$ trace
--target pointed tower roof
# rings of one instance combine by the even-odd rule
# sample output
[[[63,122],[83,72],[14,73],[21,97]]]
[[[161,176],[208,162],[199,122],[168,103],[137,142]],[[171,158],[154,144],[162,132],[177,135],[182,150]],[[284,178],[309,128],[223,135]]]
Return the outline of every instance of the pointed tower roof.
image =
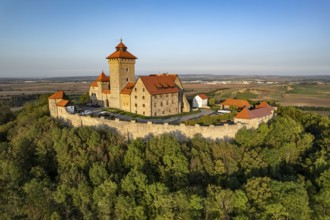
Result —
[[[96,78],[91,85],[91,87],[98,87],[97,81],[98,82],[108,82],[110,81],[110,77],[106,76],[102,70],[102,73]]]
[[[108,78],[102,70],[102,73],[97,77],[95,81],[101,82],[105,82],[109,81],[109,76]]]
[[[108,59],[118,58],[133,59],[137,59],[137,57],[136,57],[129,52],[128,53],[127,48],[125,44],[121,42],[123,41],[121,39],[121,41],[116,47],[116,51],[111,54],[107,57],[105,58]]]

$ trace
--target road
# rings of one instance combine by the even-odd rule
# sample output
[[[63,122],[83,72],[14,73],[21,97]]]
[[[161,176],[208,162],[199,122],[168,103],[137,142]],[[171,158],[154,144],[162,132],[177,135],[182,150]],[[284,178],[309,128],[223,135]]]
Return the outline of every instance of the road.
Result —
[[[178,124],[184,121],[185,121],[198,118],[205,115],[210,115],[214,113],[214,111],[209,109],[200,109],[202,110],[193,114],[178,116],[176,116],[164,119],[147,119],[136,117],[138,118],[134,118],[131,116],[118,114],[116,113],[109,112],[110,116],[126,121],[136,120],[138,122],[146,122],[150,121],[154,123],[159,123],[159,124],[163,123],[167,123]],[[93,115],[96,115],[102,111],[104,111],[102,107],[97,108],[91,107],[83,107],[82,110],[91,110]]]

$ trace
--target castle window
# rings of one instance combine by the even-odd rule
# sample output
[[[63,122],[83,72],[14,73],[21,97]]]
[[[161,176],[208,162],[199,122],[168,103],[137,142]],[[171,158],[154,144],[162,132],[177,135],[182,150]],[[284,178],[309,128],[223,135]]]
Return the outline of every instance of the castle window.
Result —
[[[135,112],[137,115],[137,110]]]
[[[142,107],[145,107],[145,104],[143,104]]]
[[[126,78],[127,83],[128,82],[128,78]]]
[[[135,107],[137,107],[137,104],[135,102]]]
[[[161,106],[163,106],[163,102],[161,102]]]
[[[142,96],[142,99],[145,99],[145,96]]]
[[[137,91],[137,88],[134,88],[135,91]]]
[[[166,102],[166,105],[168,105],[168,99]]]
[[[157,113],[155,111],[154,116],[157,116]]]
[[[145,92],[145,88],[143,88],[142,91]]]
[[[164,110],[163,113],[164,114],[165,114]]]
[[[127,66],[126,68],[126,72],[129,72],[129,68]]]
[[[137,99],[137,96],[135,96],[135,99]]]
[[[143,115],[145,115],[145,112],[143,112]]]

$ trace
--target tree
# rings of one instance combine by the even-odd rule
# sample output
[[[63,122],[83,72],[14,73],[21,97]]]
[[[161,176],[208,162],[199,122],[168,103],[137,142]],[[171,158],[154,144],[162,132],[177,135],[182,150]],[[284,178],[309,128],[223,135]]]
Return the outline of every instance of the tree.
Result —
[[[10,110],[9,106],[5,105],[4,103],[0,102],[0,125],[1,125],[5,124],[13,119],[14,119],[14,115],[12,111]]]
[[[243,191],[237,190],[239,191],[234,191],[223,189],[220,187],[212,185],[207,186],[207,197],[205,203],[205,213],[206,219],[230,219],[233,217],[242,215],[243,216],[247,209],[247,204],[248,200],[246,196]]]
[[[215,105],[215,101],[214,97],[212,97],[208,99],[208,105],[212,107]]]
[[[117,189],[118,189],[117,184],[107,179],[100,185],[95,188],[93,194],[93,198],[97,213],[99,214],[99,218],[103,219],[106,218],[114,218],[114,205],[116,201],[116,197]]]
[[[80,95],[78,100],[77,103],[78,104],[84,104],[88,102],[90,100],[88,92],[87,93]]]

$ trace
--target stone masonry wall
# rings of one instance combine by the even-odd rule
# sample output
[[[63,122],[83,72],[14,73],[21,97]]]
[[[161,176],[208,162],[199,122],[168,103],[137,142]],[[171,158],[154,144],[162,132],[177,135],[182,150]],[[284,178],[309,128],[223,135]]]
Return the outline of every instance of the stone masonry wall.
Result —
[[[173,133],[182,134],[191,139],[195,134],[201,133],[203,137],[213,139],[230,139],[234,138],[238,130],[243,127],[251,128],[251,126],[247,124],[243,124],[239,123],[231,125],[225,124],[226,125],[216,126],[212,125],[208,126],[201,126],[197,125],[193,126],[188,126],[183,124],[179,125],[159,124],[152,124],[151,122],[145,123],[138,123],[135,121],[120,121],[119,119],[111,120],[86,116],[81,116],[77,114],[73,115],[73,114],[65,113],[67,112],[59,114],[58,118],[62,119],[65,122],[75,127],[84,126],[106,126],[111,127],[117,129],[121,133],[128,139],[134,139],[140,137],[144,137],[150,134],[157,135],[164,133]]]

